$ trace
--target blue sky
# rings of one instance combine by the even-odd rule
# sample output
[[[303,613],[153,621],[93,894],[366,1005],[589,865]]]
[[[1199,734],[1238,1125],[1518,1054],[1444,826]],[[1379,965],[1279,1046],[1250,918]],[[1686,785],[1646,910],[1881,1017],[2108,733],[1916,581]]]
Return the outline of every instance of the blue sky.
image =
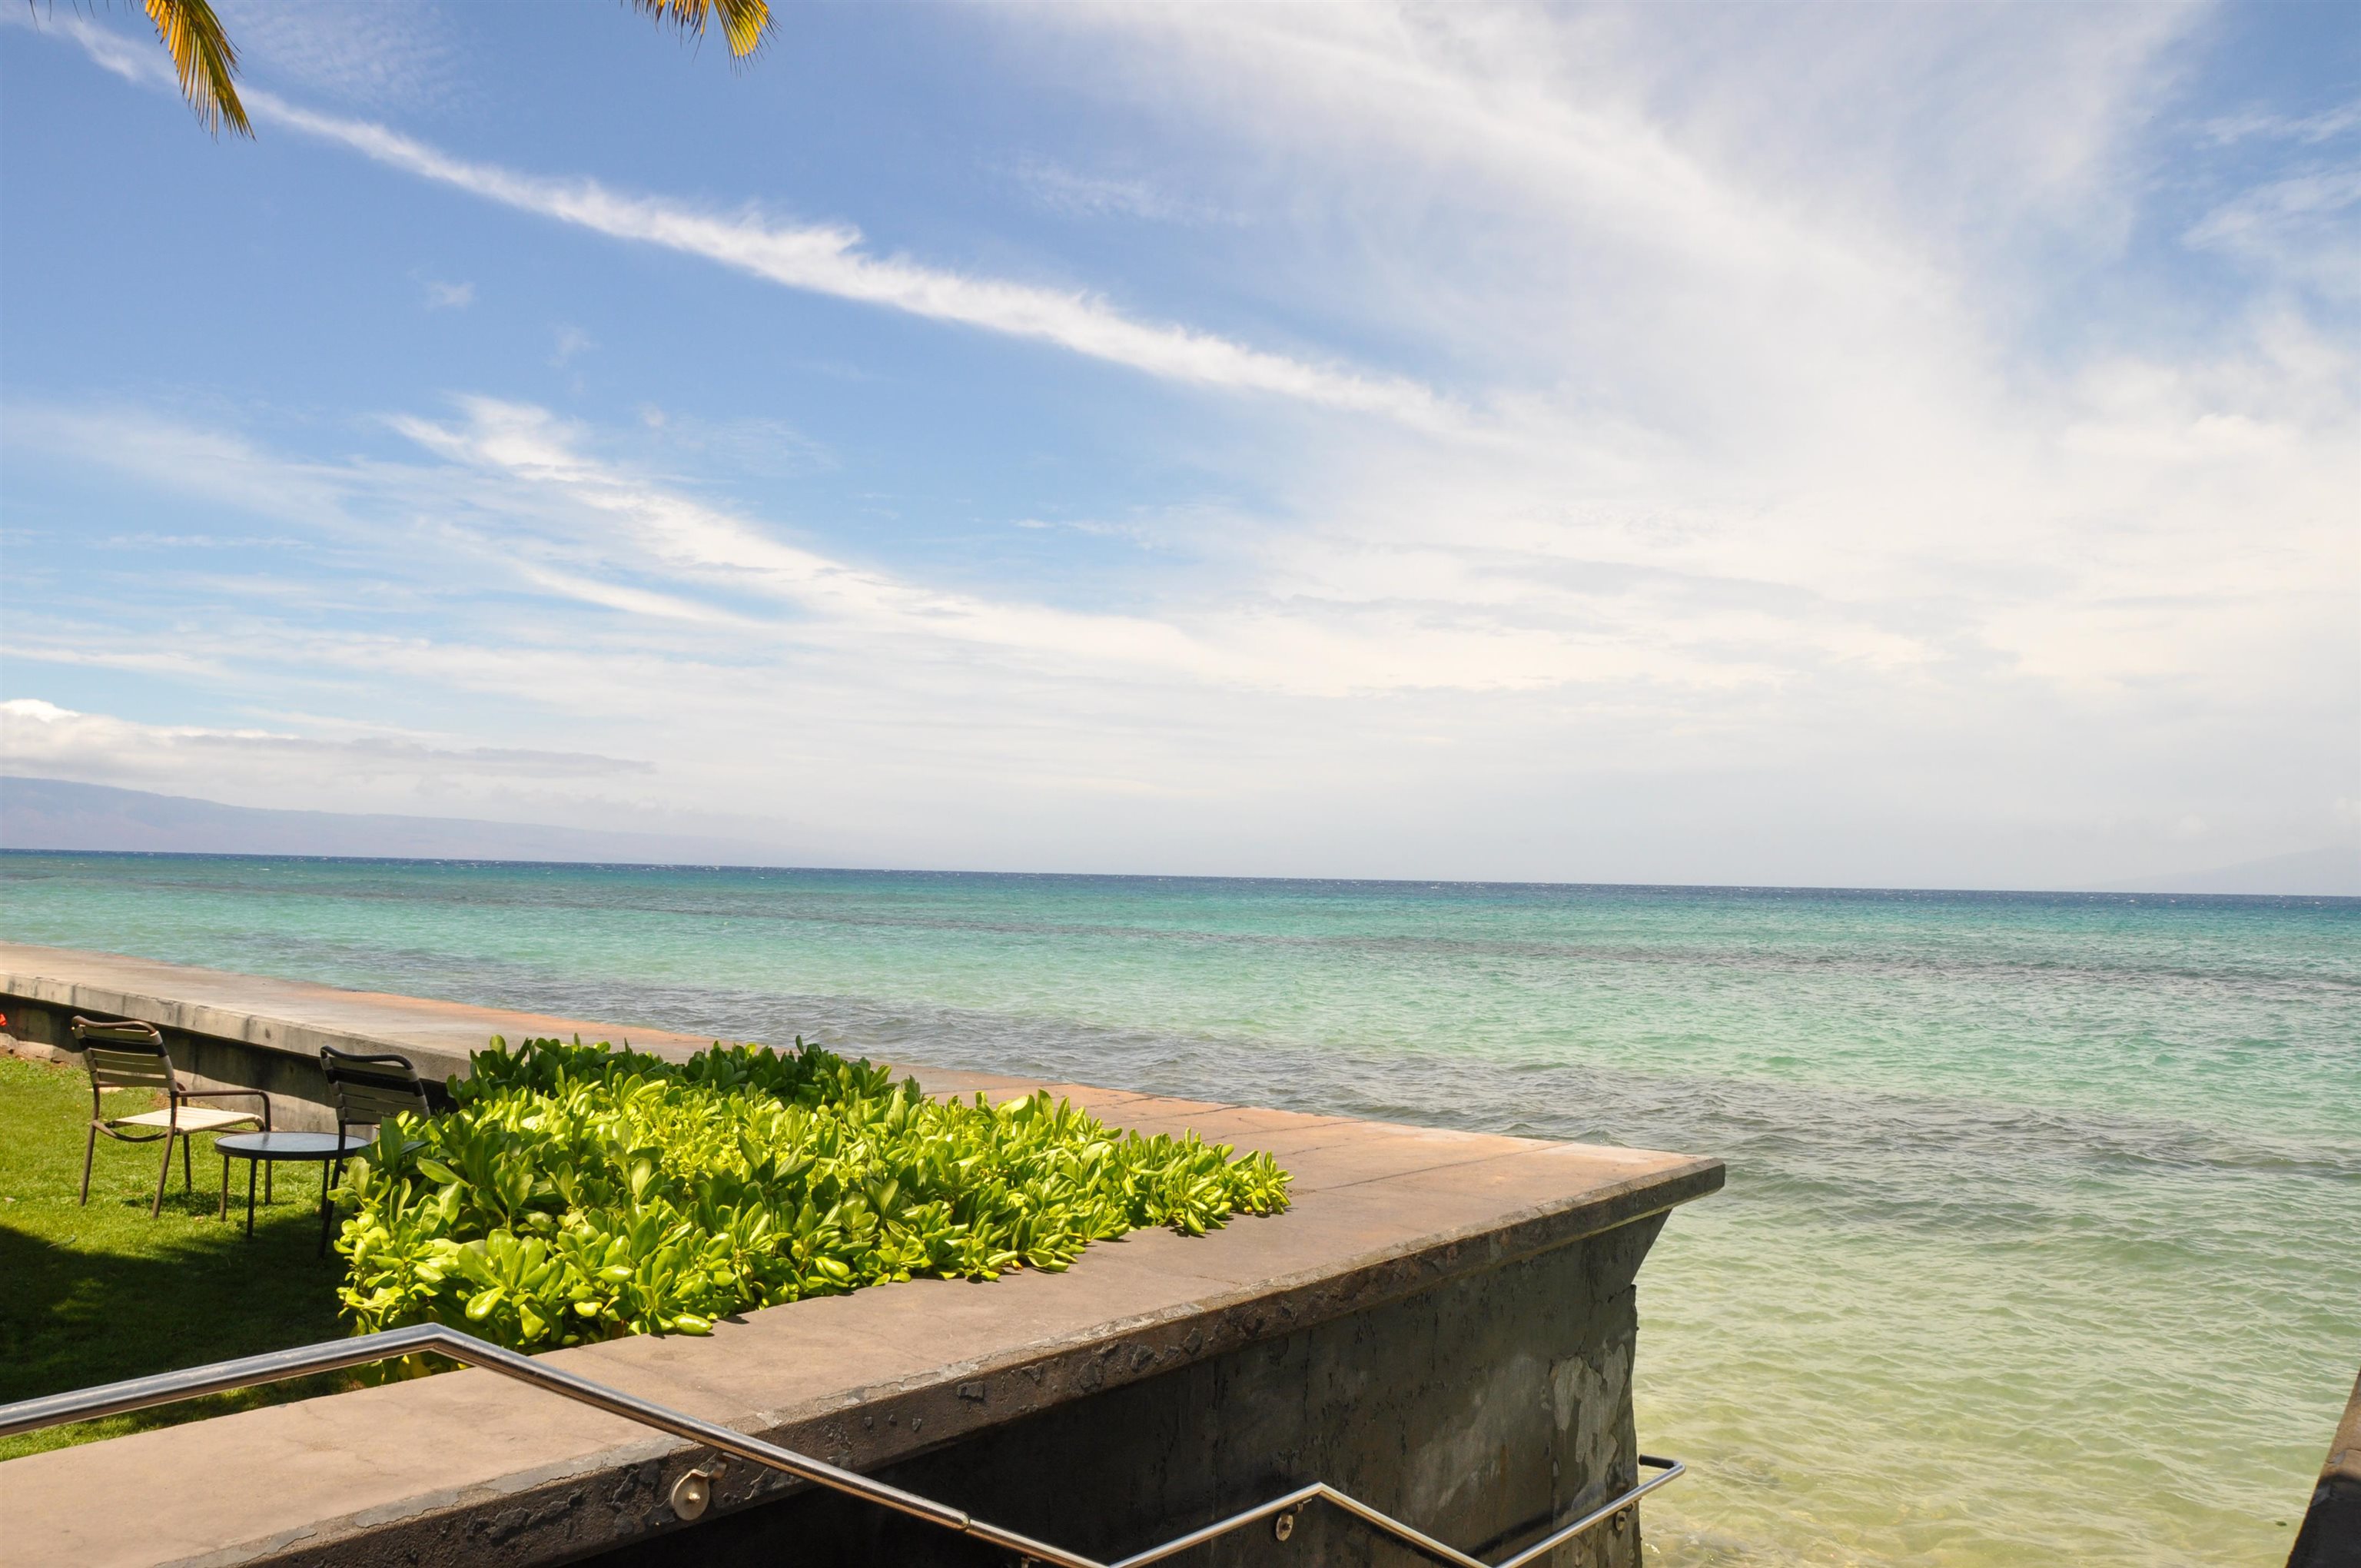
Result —
[[[258,139],[211,141],[192,126],[135,9],[10,13],[0,28],[1,744],[9,769],[236,802],[734,835],[820,863],[1276,874],[2058,886],[2352,842],[2361,828],[2361,32],[2342,6],[785,7],[772,49],[743,71],[603,5],[233,5]]]

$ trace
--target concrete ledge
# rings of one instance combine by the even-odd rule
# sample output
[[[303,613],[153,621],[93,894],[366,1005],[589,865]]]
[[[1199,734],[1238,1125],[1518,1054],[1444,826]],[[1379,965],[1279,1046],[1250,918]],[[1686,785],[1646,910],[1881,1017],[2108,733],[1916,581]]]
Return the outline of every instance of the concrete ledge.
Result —
[[[2330,1452],[2308,1506],[2307,1513],[2289,1559],[2289,1568],[2361,1568],[2361,1377],[2356,1377],[2356,1386],[2331,1442]]]
[[[349,1052],[398,1052],[432,1083],[467,1074],[468,1055],[500,1034],[511,1042],[540,1036],[606,1041],[678,1059],[708,1047],[712,1039],[650,1026],[591,1021],[239,974],[125,956],[0,941],[0,1012],[8,1017],[9,1049],[44,1059],[72,1058],[69,1023],[73,1014],[140,1019],[159,1026],[178,1067],[204,1087],[253,1088],[271,1094],[278,1126],[302,1130],[333,1126],[317,1055],[323,1045]],[[961,1093],[1013,1088],[1018,1080],[988,1074],[934,1072],[926,1079],[931,1091]]]
[[[1577,1467],[1551,1451],[1539,1502],[1503,1483],[1499,1498],[1462,1499],[1447,1431],[1435,1434],[1434,1496],[1489,1530],[1608,1481],[1599,1467],[1629,1464],[1630,1282],[1663,1212],[1721,1186],[1720,1162],[1677,1155],[1464,1134],[1050,1084],[1111,1124],[1270,1150],[1295,1176],[1293,1211],[1191,1240],[1158,1231],[1093,1246],[1064,1275],[1022,1272],[988,1285],[923,1280],[757,1311],[704,1339],[630,1339],[554,1353],[553,1361],[588,1376],[859,1470],[879,1470],[1199,1366],[1237,1385],[1242,1355],[1313,1343],[1328,1370],[1391,1303],[1477,1299],[1525,1259],[1570,1259],[1524,1295],[1519,1332],[1566,1335],[1546,1304],[1575,1288],[1614,1342],[1584,1353],[1616,1375],[1561,1372],[1572,1352],[1501,1351],[1467,1376],[1510,1373],[1543,1390],[1511,1413],[1543,1436],[1572,1430],[1574,1404],[1545,1392],[1552,1377],[1596,1381],[1627,1433]],[[681,1443],[489,1374],[472,1371],[284,1405],[0,1464],[1,1562],[130,1568],[160,1563],[534,1563],[579,1559],[674,1527],[665,1489],[698,1456]],[[0,947],[8,992],[215,1028],[285,1051],[333,1031],[407,1049],[456,1049],[494,1032],[618,1035],[604,1026],[326,990],[194,971]],[[779,1476],[726,1471],[715,1508],[722,1514],[780,1496]],[[930,1091],[1027,1092],[1031,1081],[919,1070]],[[1432,1385],[1460,1376],[1456,1349],[1429,1344],[1420,1374]],[[123,1476],[138,1475],[137,1523],[90,1503],[120,1497]],[[631,1029],[633,1042],[687,1049],[684,1036]],[[204,988],[191,998],[168,990],[198,975]],[[1476,1409],[1465,1421],[1510,1420]]]
[[[702,1050],[711,1040],[655,1028],[641,1028],[225,972],[126,956],[0,942],[0,998],[40,1004],[45,1012],[136,1018],[170,1031],[235,1042],[263,1051],[314,1060],[323,1045],[353,1051],[397,1051],[411,1057],[422,1076],[438,1080],[466,1073],[468,1055],[498,1032],[513,1040],[538,1036],[608,1039],[667,1055]]]

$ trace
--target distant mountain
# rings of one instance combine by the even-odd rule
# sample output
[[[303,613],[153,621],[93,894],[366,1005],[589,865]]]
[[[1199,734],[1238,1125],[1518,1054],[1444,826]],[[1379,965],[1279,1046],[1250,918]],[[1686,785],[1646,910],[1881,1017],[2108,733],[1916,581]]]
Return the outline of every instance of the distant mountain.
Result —
[[[835,857],[820,861],[751,839],[585,829],[472,819],[242,807],[198,799],[75,782],[0,776],[0,849],[623,863],[779,866],[850,863]],[[2095,889],[2106,892],[2361,896],[2361,850],[2332,847],[2199,872],[2154,875]]]
[[[593,830],[467,819],[255,808],[97,784],[10,776],[0,778],[0,849],[629,863],[777,865],[795,863],[774,847],[722,839]]]
[[[2331,847],[2280,855],[2200,872],[2157,875],[2113,885],[2104,891],[2228,894],[2258,894],[2361,896],[2361,847]]]

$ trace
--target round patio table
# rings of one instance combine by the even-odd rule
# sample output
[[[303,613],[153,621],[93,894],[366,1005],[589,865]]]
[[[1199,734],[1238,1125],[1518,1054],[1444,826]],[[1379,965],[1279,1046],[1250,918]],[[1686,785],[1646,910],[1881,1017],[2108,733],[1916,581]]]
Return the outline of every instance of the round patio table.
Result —
[[[321,1252],[325,1255],[331,1173],[327,1167],[369,1147],[373,1139],[332,1133],[275,1131],[222,1136],[215,1140],[215,1147],[223,1156],[221,1218],[227,1218],[229,1160],[234,1157],[248,1160],[247,1236],[250,1240],[254,1230],[256,1171],[262,1164],[289,1161],[319,1163],[324,1166],[321,1207],[323,1224]]]

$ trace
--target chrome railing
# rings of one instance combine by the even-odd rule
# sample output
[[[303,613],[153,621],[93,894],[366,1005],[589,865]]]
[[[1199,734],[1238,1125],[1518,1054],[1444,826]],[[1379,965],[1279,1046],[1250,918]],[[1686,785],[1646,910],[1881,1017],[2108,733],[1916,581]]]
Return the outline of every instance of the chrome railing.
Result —
[[[428,1352],[502,1375],[728,1454],[989,1542],[1034,1563],[1063,1568],[1142,1568],[1266,1519],[1285,1540],[1299,1508],[1320,1500],[1455,1568],[1521,1568],[1572,1538],[1631,1508],[1642,1496],[1685,1473],[1681,1462],[1642,1454],[1637,1462],[1656,1474],[1496,1564],[1464,1553],[1324,1483],[1314,1483],[1109,1564],[975,1518],[960,1509],[585,1378],[442,1325],[430,1322],[0,1406],[0,1437],[343,1367]]]

